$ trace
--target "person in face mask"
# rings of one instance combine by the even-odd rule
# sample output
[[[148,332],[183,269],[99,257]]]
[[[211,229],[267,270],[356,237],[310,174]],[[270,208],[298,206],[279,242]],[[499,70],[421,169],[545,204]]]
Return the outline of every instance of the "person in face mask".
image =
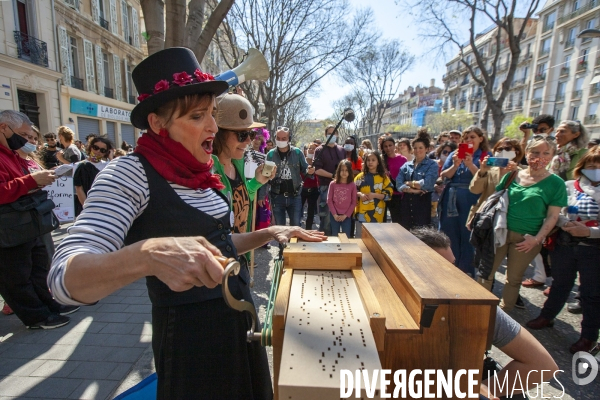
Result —
[[[540,138],[531,141],[525,151],[528,163],[528,167],[517,172],[507,189],[509,202],[506,216],[508,229],[505,245],[496,248],[492,271],[486,279],[482,277],[478,278],[478,282],[490,290],[496,271],[506,256],[507,260],[506,281],[503,289],[500,307],[507,312],[514,307],[518,297],[524,272],[531,262],[539,252],[545,239],[557,222],[561,207],[567,207],[567,192],[563,182],[559,177],[551,173],[546,169],[556,151],[556,145],[554,141]],[[512,174],[506,173],[497,185],[495,190],[503,190]]]
[[[319,205],[319,211],[320,223],[319,230],[324,232],[327,236],[331,234],[329,211],[327,204],[327,195],[330,185],[340,161],[346,159],[346,150],[341,146],[337,144],[337,135],[334,135],[330,140],[317,148],[315,152],[314,162],[315,172],[319,177],[319,190],[320,194]],[[325,130],[325,141],[334,132],[335,126],[329,125]]]
[[[305,225],[306,229],[312,230],[313,228],[314,217],[319,197],[319,186],[318,177],[314,174],[302,174],[303,183],[301,197],[302,209],[304,209],[304,204],[307,204],[307,212]],[[318,146],[316,143],[308,143],[305,156],[309,166],[312,166],[315,151]]]
[[[521,124],[519,128],[523,133],[523,137],[520,142],[521,148],[526,148],[529,142],[534,138],[545,138],[547,137],[554,138],[553,131],[554,131],[555,119],[552,115],[546,114],[541,114],[533,119],[530,123],[526,121]],[[520,163],[527,166],[527,161],[524,157]],[[536,128],[527,128],[528,124],[534,125]]]
[[[442,168],[448,157],[457,147],[456,143],[448,140],[440,145],[436,150],[435,155],[436,153],[436,158],[438,165],[438,173],[441,173]]]
[[[77,307],[66,308],[59,305],[50,294],[46,279],[50,262],[47,249],[42,237],[37,237],[29,242],[13,247],[0,249],[0,294],[21,321],[30,328],[38,328],[51,329],[66,325],[70,319],[63,314],[73,312]],[[36,134],[32,128],[32,124],[27,116],[17,111],[7,110],[0,112],[0,204],[9,204],[28,194],[52,183],[56,179],[53,171],[41,170],[30,172],[27,160],[36,148]]]
[[[44,166],[48,169],[56,167],[62,164],[57,158],[57,154],[59,150],[57,147],[58,143],[57,136],[51,132],[44,135],[45,140],[47,145],[42,148],[40,152],[40,158]]]
[[[568,207],[563,208],[558,223],[561,228],[557,234],[556,243],[550,254],[553,270],[553,278],[552,289],[538,317],[528,322],[527,326],[532,329],[540,329],[553,326],[554,319],[561,311],[570,295],[578,272],[580,276],[579,295],[583,315],[580,339],[569,348],[571,353],[582,351],[588,352],[594,348],[598,340],[600,325],[600,270],[597,265],[600,254],[600,146],[595,146],[579,160],[573,172],[574,179],[566,182],[568,197]]]
[[[284,126],[278,126],[275,138],[276,149],[271,150],[267,155],[267,160],[275,163],[277,167],[276,176],[271,182],[270,195],[271,193],[271,204],[276,225],[286,225],[286,214],[289,219],[291,226],[300,226],[301,222],[302,208],[301,192],[302,186],[302,173],[309,174],[313,174],[315,171],[313,167],[308,165],[302,151],[290,144],[290,129]]]
[[[358,151],[356,147],[356,139],[354,136],[350,136],[345,140],[344,149],[346,152],[346,159],[352,163],[352,168],[354,175],[359,174],[362,170],[362,159],[358,155]]]
[[[387,137],[381,142],[381,146],[380,148],[382,156],[382,160],[393,187],[393,193],[391,199],[386,202],[386,207],[390,212],[391,219],[393,223],[400,223],[401,218],[400,215],[401,210],[400,207],[400,202],[402,195],[397,188],[396,179],[402,166],[407,162],[407,158],[400,154],[395,152],[396,145],[393,137]]]
[[[472,219],[481,206],[486,202],[490,195],[494,193],[498,184],[503,176],[508,173],[516,170],[520,161],[524,156],[522,148],[518,140],[507,138],[503,138],[496,143],[492,149],[493,157],[508,158],[509,162],[507,167],[503,168],[499,167],[494,167],[487,165],[487,161],[491,157],[487,156],[482,160],[480,170],[475,174],[470,183],[469,190],[475,194],[480,194],[478,201],[471,209],[467,222],[467,227],[470,227]]]

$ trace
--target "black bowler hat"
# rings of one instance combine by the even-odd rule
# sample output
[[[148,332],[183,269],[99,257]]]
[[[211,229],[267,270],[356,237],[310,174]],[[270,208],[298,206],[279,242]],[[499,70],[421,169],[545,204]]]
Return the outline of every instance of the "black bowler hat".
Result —
[[[214,76],[202,72],[196,57],[190,49],[179,47],[165,49],[151,55],[136,66],[132,73],[132,78],[137,91],[139,103],[131,112],[130,119],[133,125],[140,129],[149,129],[147,118],[149,114],[165,103],[185,95],[209,93],[218,96],[227,90],[229,85],[224,81],[214,80]]]

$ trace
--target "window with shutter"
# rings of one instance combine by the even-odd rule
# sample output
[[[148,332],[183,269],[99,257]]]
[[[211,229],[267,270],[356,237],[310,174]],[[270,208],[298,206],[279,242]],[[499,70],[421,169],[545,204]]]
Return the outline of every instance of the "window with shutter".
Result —
[[[84,38],[84,49],[85,65],[86,81],[87,91],[91,92],[96,93],[96,83],[94,69],[94,52],[92,43]]]
[[[120,0],[121,6],[121,21],[123,37],[126,42],[130,43],[129,40],[129,30],[128,17],[127,4],[124,0]]]
[[[78,11],[80,10],[80,1],[78,0],[64,0],[65,3],[72,8],[73,8]]]
[[[100,14],[99,1],[101,0],[91,0],[92,18],[95,23],[100,24]]]
[[[123,99],[122,94],[121,71],[120,64],[120,59],[118,56],[114,55],[113,56],[114,75],[115,89],[115,98],[120,101],[124,100]]]
[[[132,10],[132,17],[133,45],[137,48],[141,47],[140,46],[139,35],[138,14],[137,10],[136,9],[132,7],[131,12]]]
[[[111,24],[111,32],[116,35],[118,35],[117,15],[117,11],[116,0],[110,0],[110,17],[111,21],[110,26]]]
[[[70,64],[69,45],[69,39],[65,28],[61,26],[58,26],[58,33],[60,49],[60,55],[61,67],[63,74],[63,84],[67,86],[71,86],[71,78],[72,72]]]
[[[125,85],[125,102],[133,103],[130,100],[130,94],[128,76],[128,72],[129,74],[127,59],[124,59],[123,62],[124,71]]]
[[[101,47],[99,45],[95,45],[96,72],[97,73],[96,78],[97,80],[98,94],[104,95],[104,89],[105,85],[104,72],[103,56]]]

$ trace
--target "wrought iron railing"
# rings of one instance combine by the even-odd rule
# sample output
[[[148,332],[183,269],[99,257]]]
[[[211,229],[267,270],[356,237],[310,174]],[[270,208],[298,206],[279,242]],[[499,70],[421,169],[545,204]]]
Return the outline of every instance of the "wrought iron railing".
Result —
[[[539,52],[539,57],[543,57],[548,55],[550,53],[550,49],[548,48],[542,48]]]
[[[565,95],[563,94],[557,94],[555,100],[556,102],[560,102],[564,101],[565,97]]]
[[[589,115],[584,118],[584,123],[587,124],[595,124],[596,120],[596,115]]]
[[[565,43],[565,48],[569,48],[574,46],[575,40],[575,38],[569,38],[571,39],[567,39]]]
[[[562,24],[571,20],[585,13],[598,6],[600,3],[598,0],[590,0],[590,1],[576,10],[575,10],[570,13],[568,13],[563,16],[558,18],[558,25]]]
[[[560,70],[560,76],[569,75],[570,69],[569,67],[562,67]]]
[[[577,65],[577,72],[584,71],[587,69],[587,61],[580,61]]]
[[[574,99],[581,98],[583,91],[581,90],[576,90],[572,92],[572,96],[571,99]]]
[[[542,74],[537,74],[535,77],[535,82],[537,82],[545,80],[546,76],[546,74],[544,73]]]
[[[49,67],[48,58],[47,43],[36,38],[19,31],[14,31],[14,38],[17,45],[17,50],[18,58],[26,60],[34,64],[45,67]]]
[[[74,77],[76,76],[71,76],[71,87],[82,90],[84,90],[84,83],[82,78]]]
[[[107,30],[111,30],[109,28],[109,21],[101,17],[99,17],[100,26]]]

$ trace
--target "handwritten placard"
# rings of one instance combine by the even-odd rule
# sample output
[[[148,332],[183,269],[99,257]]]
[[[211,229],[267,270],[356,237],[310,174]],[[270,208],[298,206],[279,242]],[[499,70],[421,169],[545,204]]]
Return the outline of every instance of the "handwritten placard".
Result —
[[[54,212],[61,223],[74,221],[75,213],[74,204],[75,198],[73,182],[73,177],[61,176],[51,185],[44,187],[44,188],[48,193],[48,198],[54,202],[56,206]]]

